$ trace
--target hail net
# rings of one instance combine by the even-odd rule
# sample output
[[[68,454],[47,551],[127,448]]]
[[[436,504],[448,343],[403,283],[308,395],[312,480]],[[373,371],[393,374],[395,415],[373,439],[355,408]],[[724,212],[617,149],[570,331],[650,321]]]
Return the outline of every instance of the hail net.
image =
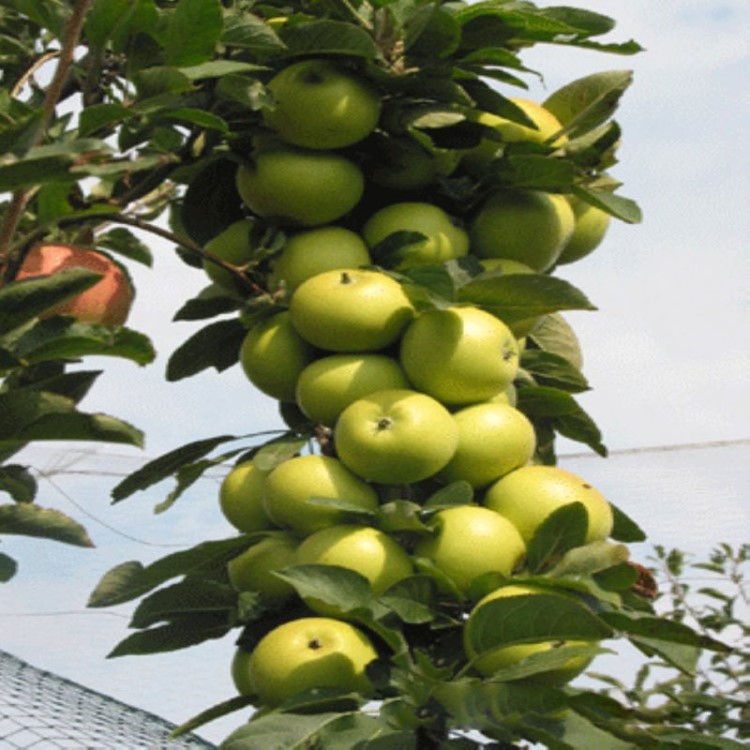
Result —
[[[152,714],[125,704],[66,679],[36,668],[0,649],[0,749],[31,748],[35,750],[50,750],[61,748],[80,750],[145,750],[216,749],[213,745],[193,734],[170,738],[170,732],[175,726]]]

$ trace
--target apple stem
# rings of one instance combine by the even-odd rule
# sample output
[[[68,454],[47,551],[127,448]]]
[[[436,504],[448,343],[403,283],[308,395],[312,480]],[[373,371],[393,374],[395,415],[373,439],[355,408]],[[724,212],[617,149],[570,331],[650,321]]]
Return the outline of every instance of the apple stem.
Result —
[[[348,272],[345,271],[341,273],[340,279],[340,283],[343,284],[347,285],[353,283],[353,280],[351,276]]]
[[[378,420],[377,425],[378,430],[381,431],[388,429],[392,426],[393,420],[389,417],[383,417]]]
[[[314,639],[310,641],[308,645],[310,649],[316,650],[322,648],[322,646],[321,642],[317,639]]]

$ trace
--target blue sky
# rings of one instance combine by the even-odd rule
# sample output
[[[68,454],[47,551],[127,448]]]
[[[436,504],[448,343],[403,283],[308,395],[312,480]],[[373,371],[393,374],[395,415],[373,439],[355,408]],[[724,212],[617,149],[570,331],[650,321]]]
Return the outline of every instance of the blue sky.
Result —
[[[581,4],[618,19],[614,40],[636,39],[648,50],[634,59],[550,47],[528,52],[524,62],[545,72],[545,88],[534,82],[529,96],[539,99],[573,79],[600,70],[632,68],[636,78],[617,115],[624,134],[615,176],[624,182],[622,193],[637,200],[645,212],[642,226],[614,224],[604,245],[593,255],[558,274],[584,290],[600,310],[567,316],[583,342],[586,374],[594,389],[580,400],[604,430],[605,442],[614,451],[644,446],[747,439],[750,435],[750,197],[747,140],[750,118],[747,82],[750,71],[750,6],[745,0],[654,3],[649,0],[601,0]],[[152,560],[179,546],[232,533],[215,510],[218,478],[207,478],[169,513],[154,517],[152,509],[167,491],[161,486],[112,508],[107,501],[112,477],[59,475],[54,480],[64,493],[47,484],[40,503],[62,509],[86,523],[98,545],[96,550],[75,550],[44,542],[4,538],[2,550],[21,559],[21,573],[0,591],[0,647],[34,663],[176,721],[232,694],[228,674],[231,638],[177,654],[106,661],[102,657],[126,634],[127,607],[110,612],[84,612],[86,598],[100,576],[113,565],[128,559]],[[158,363],[142,370],[129,363],[107,362],[108,370],[85,404],[89,410],[105,410],[131,421],[148,432],[146,452],[100,447],[93,458],[82,445],[76,467],[88,471],[130,471],[141,461],[195,438],[226,433],[240,434],[279,427],[274,401],[257,395],[237,367],[219,376],[212,372],[172,385],[162,381],[166,356],[193,330],[191,324],[167,322],[188,292],[200,290],[204,279],[174,261],[168,246],[153,245],[157,260],[154,270],[133,269],[141,290],[130,324],[151,333],[161,354]],[[717,542],[750,539],[745,493],[750,477],[747,442],[731,448],[563,459],[562,464],[585,477],[645,526],[653,542],[704,552]],[[49,470],[77,457],[68,451],[64,459],[51,447],[31,455],[38,467]],[[219,740],[237,721],[210,724],[203,734]],[[581,450],[578,445],[564,445],[562,453]]]

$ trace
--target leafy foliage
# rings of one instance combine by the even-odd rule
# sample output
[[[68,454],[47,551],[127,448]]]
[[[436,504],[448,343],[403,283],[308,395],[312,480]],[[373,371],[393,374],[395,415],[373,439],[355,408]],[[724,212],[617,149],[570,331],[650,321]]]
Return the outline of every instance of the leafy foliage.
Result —
[[[62,242],[115,254],[125,263],[152,263],[144,233],[167,238],[188,266],[218,265],[231,283],[213,283],[179,310],[174,319],[208,321],[169,356],[166,381],[235,366],[248,326],[288,307],[289,291],[269,284],[269,273],[289,228],[260,218],[250,234],[252,256],[235,265],[204,249],[219,232],[246,214],[234,176],[269,135],[263,114],[275,105],[268,83],[278,70],[301,58],[324,57],[365,78],[382,99],[379,131],[345,151],[369,175],[383,139],[401,139],[431,156],[454,159],[489,138],[498,149],[478,173],[459,167],[403,199],[426,198],[466,225],[487,194],[497,189],[530,189],[575,196],[627,223],[640,221],[640,210],[611,176],[622,131],[614,117],[632,76],[626,69],[595,73],[553,92],[543,104],[560,119],[561,131],[543,142],[505,139],[478,119],[478,111],[533,129],[534,124],[510,96],[527,87],[523,49],[539,43],[627,56],[641,50],[637,43],[604,41],[615,21],[595,11],[504,0],[463,3],[395,0],[265,3],[242,0],[8,0],[0,13],[0,189],[9,196],[0,209],[0,490],[11,499],[0,506],[0,531],[89,546],[85,529],[60,513],[37,507],[34,473],[13,457],[32,441],[58,439],[142,444],[139,429],[107,414],[89,414],[78,407],[102,372],[78,368],[84,358],[108,354],[147,366],[156,355],[145,334],[49,314],[58,304],[92,287],[100,276],[81,269],[20,281],[15,278],[27,252],[39,241]],[[736,623],[731,600],[712,588],[700,592],[720,607],[688,611],[677,577],[685,561],[676,553],[658,553],[672,577],[673,616],[661,617],[623,543],[644,539],[639,526],[616,508],[613,541],[584,545],[589,521],[578,503],[552,514],[539,528],[513,578],[543,587],[541,594],[491,602],[480,609],[467,636],[476,652],[542,640],[565,643],[481,680],[461,642],[477,596],[504,582],[495,573],[475,580],[466,595],[430,560],[417,560],[414,574],[377,594],[365,576],[334,565],[291,565],[276,573],[297,593],[289,602],[274,602],[253,591],[236,592],[229,579],[226,563],[277,532],[272,529],[204,543],[149,564],[125,562],[105,575],[90,598],[92,608],[139,600],[128,635],[109,655],[148,654],[184,648],[239,630],[238,643],[246,649],[290,616],[310,614],[303,600],[313,598],[337,609],[374,637],[380,656],[369,668],[378,710],[365,707],[362,696],[315,690],[257,714],[222,744],[232,750],[271,747],[478,748],[477,730],[488,747],[507,748],[535,742],[554,748],[729,748],[746,735],[740,704],[712,680],[720,674],[732,691],[744,685],[735,653],[724,645],[724,628]],[[561,312],[596,308],[584,293],[550,273],[527,275],[486,270],[474,258],[392,273],[418,310],[462,304],[479,306],[511,325],[537,318],[527,335],[516,385],[518,405],[537,431],[536,462],[556,463],[555,439],[562,434],[606,456],[602,433],[574,397],[588,389],[578,340]],[[333,453],[330,431],[312,423],[291,404],[280,405],[287,428],[275,434],[197,438],[148,463],[113,488],[115,503],[171,478],[175,484],[157,510],[166,511],[210,466],[250,460],[264,472],[309,449]],[[429,520],[442,509],[481,502],[481,494],[464,481],[440,487],[427,480],[404,487],[379,487],[379,511],[366,514],[348,502],[313,497],[309,502],[334,504],[343,518],[375,524],[409,550],[433,532]],[[576,658],[594,657],[615,637],[626,638],[652,659],[631,691],[611,681],[607,693],[546,684],[540,677]],[[341,223],[353,229],[393,197],[368,181],[366,197]],[[410,232],[390,236],[373,252],[379,263],[419,237]],[[747,556],[725,549],[712,559],[713,571],[733,575]],[[244,707],[250,701],[230,698],[186,726]],[[15,575],[16,561],[0,554],[0,582]],[[657,662],[680,673],[675,679],[653,682]],[[655,712],[644,704],[661,693],[670,698]],[[709,721],[714,737],[704,738],[700,721]]]

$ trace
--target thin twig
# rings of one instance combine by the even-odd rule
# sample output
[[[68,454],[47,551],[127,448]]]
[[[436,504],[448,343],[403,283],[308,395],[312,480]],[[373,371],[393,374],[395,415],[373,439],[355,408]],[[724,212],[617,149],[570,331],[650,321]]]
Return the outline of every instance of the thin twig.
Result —
[[[24,87],[40,68],[44,66],[46,63],[60,55],[59,49],[54,51],[48,52],[43,55],[31,65],[31,67],[24,73],[11,91],[11,98],[17,98],[20,94]]]

